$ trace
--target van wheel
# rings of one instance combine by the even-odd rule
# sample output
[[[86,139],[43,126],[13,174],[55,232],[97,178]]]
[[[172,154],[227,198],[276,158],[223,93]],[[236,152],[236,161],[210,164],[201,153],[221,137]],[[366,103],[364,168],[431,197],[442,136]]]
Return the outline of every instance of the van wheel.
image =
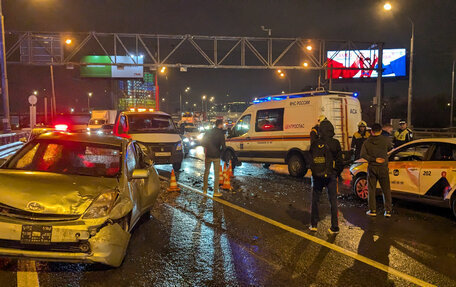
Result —
[[[359,199],[366,200],[368,199],[368,193],[367,176],[364,174],[357,176],[354,182],[352,187],[355,194]]]
[[[291,175],[295,177],[302,177],[307,173],[307,169],[303,157],[297,154],[294,154],[289,158],[288,163],[288,170],[290,174]]]
[[[173,163],[172,165],[175,172],[179,171],[181,168],[182,162],[176,162],[178,163]]]
[[[224,160],[228,165],[230,161],[232,161],[233,167],[237,165],[237,161],[234,153],[232,150],[226,150],[224,156]]]

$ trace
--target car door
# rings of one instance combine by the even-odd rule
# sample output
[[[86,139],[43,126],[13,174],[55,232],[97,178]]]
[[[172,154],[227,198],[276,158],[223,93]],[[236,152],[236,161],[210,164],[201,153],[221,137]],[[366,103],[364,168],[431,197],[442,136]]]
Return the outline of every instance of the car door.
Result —
[[[451,189],[456,183],[456,145],[450,143],[436,142],[431,156],[429,160],[423,163],[421,170],[420,189],[420,194],[431,199],[440,200],[448,199]]]
[[[389,169],[391,186],[391,190],[407,193],[419,195],[420,178],[420,174],[423,161],[427,160],[433,143],[424,143],[410,144],[398,149],[391,154],[389,158]]]
[[[251,119],[251,115],[247,114],[242,117],[236,124],[233,129],[234,136],[231,140],[233,141],[237,157],[241,160],[248,158],[250,155],[251,150],[250,145],[250,135]]]
[[[143,191],[144,185],[144,179],[133,179],[132,176],[133,172],[138,166],[137,156],[135,148],[133,143],[131,143],[127,146],[126,153],[126,167],[128,183],[128,187],[130,192],[130,197],[133,203],[132,216],[132,222],[135,222],[138,217],[140,216],[141,212],[140,193],[142,189]]]
[[[138,162],[137,167],[141,169],[146,169],[149,173],[149,177],[145,180],[141,190],[138,190],[140,206],[141,211],[148,209],[153,206],[154,202],[155,202],[160,190],[160,186],[158,174],[151,159],[147,155],[147,148],[139,143],[135,142],[135,150],[137,155],[136,157]]]

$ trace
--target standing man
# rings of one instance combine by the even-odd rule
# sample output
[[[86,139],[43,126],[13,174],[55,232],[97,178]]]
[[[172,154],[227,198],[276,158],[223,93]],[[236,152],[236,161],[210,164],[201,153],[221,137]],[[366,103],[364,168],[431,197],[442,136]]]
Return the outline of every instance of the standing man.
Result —
[[[320,115],[317,121],[317,123],[311,130],[310,136],[311,140],[311,143],[318,139],[320,136],[320,128],[323,123],[324,130],[328,135],[332,132],[334,136],[334,128],[332,124],[324,115]]]
[[[214,164],[214,191],[213,196],[223,196],[219,191],[219,182],[220,162],[222,153],[226,147],[225,142],[225,136],[223,130],[223,122],[221,119],[217,119],[214,128],[206,132],[202,140],[202,145],[205,151],[205,168],[204,175],[203,192],[207,194],[208,184],[208,178],[210,170],[212,163]]]
[[[360,121],[358,124],[358,131],[354,133],[353,137],[352,138],[351,147],[354,152],[354,160],[358,160],[360,158],[361,148],[366,139],[371,135],[367,132],[367,125],[365,121]]]
[[[400,120],[399,123],[399,129],[394,133],[394,137],[393,141],[394,145],[395,148],[413,140],[413,135],[412,131],[408,128],[407,127],[407,122],[404,120]]]
[[[387,137],[381,135],[382,131],[382,126],[377,123],[372,126],[372,135],[364,143],[361,150],[361,157],[368,161],[368,173],[367,177],[368,185],[368,201],[369,209],[366,214],[370,216],[376,216],[376,193],[377,181],[379,182],[383,193],[384,209],[385,209],[384,216],[387,217],[391,217],[392,204],[391,195],[387,153],[391,143]]]
[[[311,215],[311,224],[309,228],[313,232],[317,231],[317,226],[319,219],[319,201],[323,188],[325,188],[327,192],[331,210],[331,226],[328,232],[332,234],[339,233],[337,197],[337,178],[343,169],[341,146],[339,141],[333,138],[334,134],[334,129],[331,123],[327,120],[321,122],[320,127],[320,137],[311,144],[310,151],[312,158],[311,168],[312,174],[312,192]]]
[[[384,136],[389,139],[391,143],[392,142],[392,136],[393,126],[390,124],[384,124],[383,126],[381,135]],[[391,144],[390,151],[393,147],[393,145]]]

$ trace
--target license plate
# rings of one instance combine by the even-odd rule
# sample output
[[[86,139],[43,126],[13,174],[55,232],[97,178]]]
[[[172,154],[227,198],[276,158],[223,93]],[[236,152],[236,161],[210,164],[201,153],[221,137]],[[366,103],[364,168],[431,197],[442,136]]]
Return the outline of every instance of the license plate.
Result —
[[[22,227],[21,238],[21,243],[26,244],[38,244],[49,245],[51,242],[52,230],[52,226],[36,225],[23,225]]]
[[[171,152],[155,152],[155,156],[171,156]]]

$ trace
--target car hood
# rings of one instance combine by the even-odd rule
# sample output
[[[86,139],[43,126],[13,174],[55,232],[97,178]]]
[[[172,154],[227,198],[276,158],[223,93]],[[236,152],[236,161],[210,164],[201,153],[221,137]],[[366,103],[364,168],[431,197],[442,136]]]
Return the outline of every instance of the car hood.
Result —
[[[181,138],[179,134],[154,133],[134,133],[130,134],[132,139],[140,142],[149,143],[175,143],[181,140]]]
[[[0,169],[0,203],[12,207],[30,212],[48,214],[77,215],[81,214],[88,208],[92,201],[102,193],[117,188],[117,178],[106,178],[85,176],[67,175],[53,173]]]

